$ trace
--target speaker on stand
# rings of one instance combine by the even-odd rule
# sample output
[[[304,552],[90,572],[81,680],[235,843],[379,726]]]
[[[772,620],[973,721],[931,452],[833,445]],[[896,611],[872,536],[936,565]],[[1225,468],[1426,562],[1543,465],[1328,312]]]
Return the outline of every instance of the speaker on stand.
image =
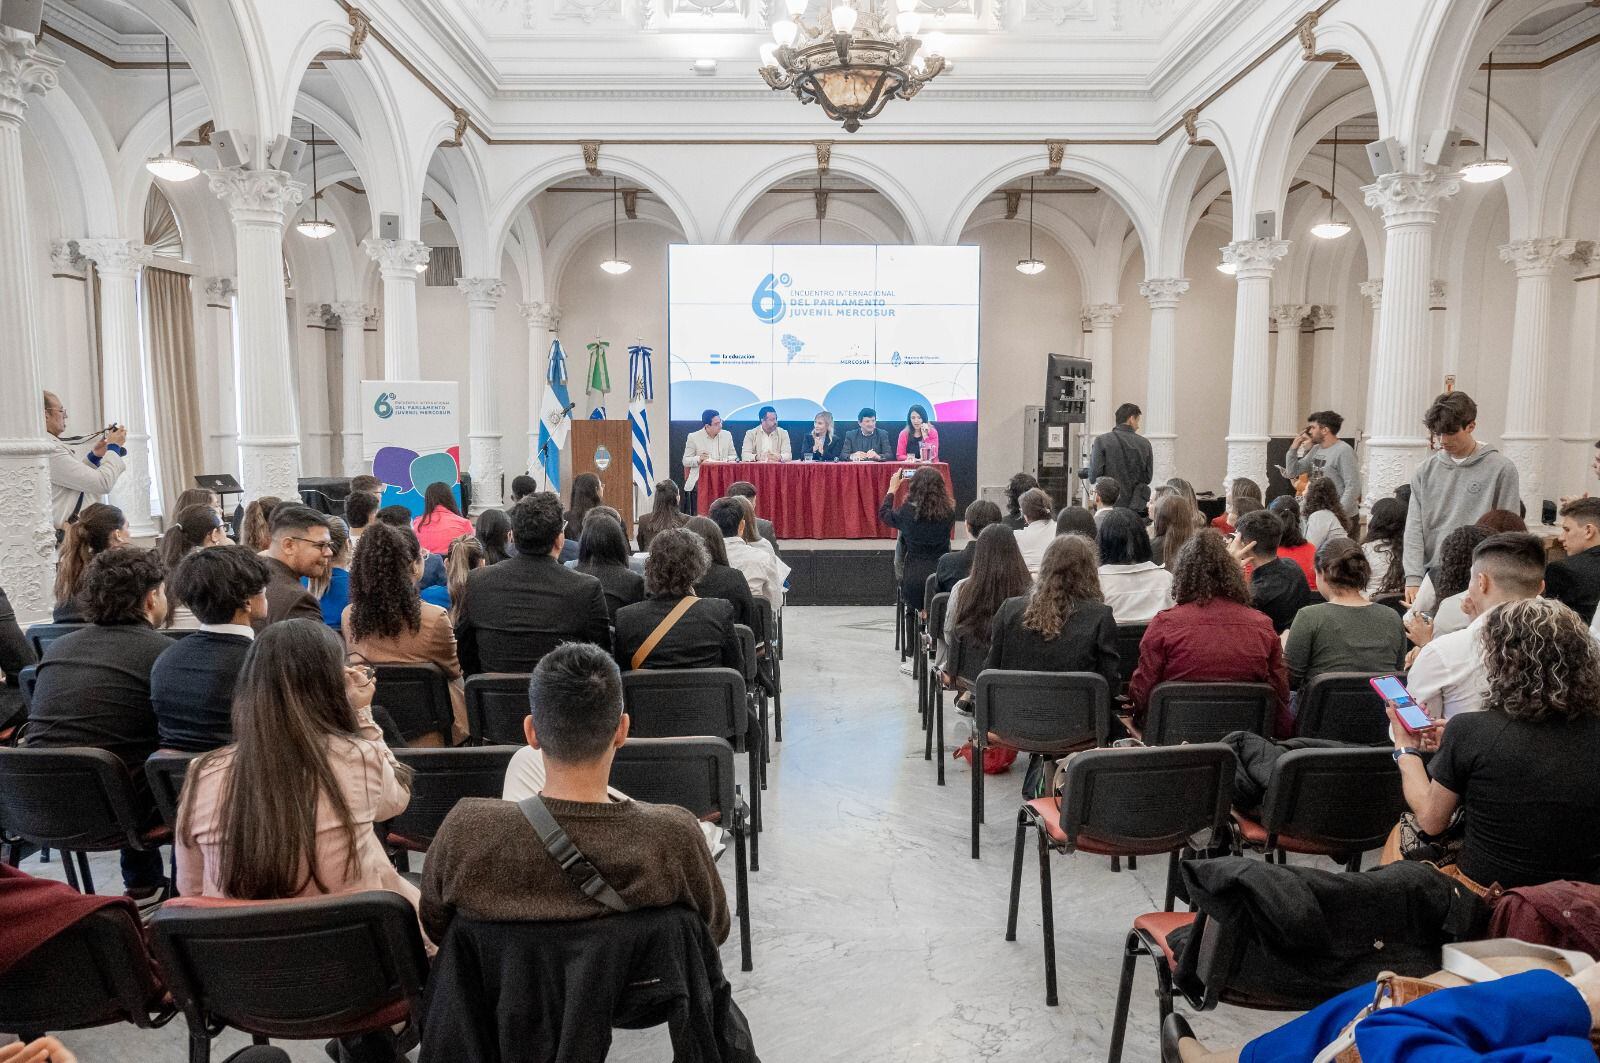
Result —
[[[1045,403],[1042,407],[1029,407],[1039,411],[1036,419],[1029,417],[1030,456],[1037,459],[1029,463],[1044,490],[1050,493],[1058,509],[1077,499],[1082,501],[1087,488],[1080,474],[1087,466],[1090,442],[1087,426],[1093,395],[1093,365],[1088,359],[1052,353],[1048,357]]]

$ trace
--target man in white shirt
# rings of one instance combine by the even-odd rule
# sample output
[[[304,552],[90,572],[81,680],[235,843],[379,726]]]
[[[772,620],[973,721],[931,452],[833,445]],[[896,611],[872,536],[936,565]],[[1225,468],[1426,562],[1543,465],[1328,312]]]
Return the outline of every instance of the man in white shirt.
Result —
[[[1052,515],[1053,501],[1050,495],[1041,489],[1033,488],[1023,493],[1018,500],[1019,509],[1026,523],[1014,536],[1031,576],[1037,578],[1045,551],[1056,536],[1056,526]]]
[[[744,527],[744,509],[740,503],[730,498],[723,498],[711,504],[709,518],[717,524],[723,535],[730,565],[744,576],[753,595],[764,598],[771,604],[775,616],[783,604],[785,584],[790,573],[789,567],[776,557],[764,543],[759,546],[746,542],[742,535]]]
[[[758,426],[745,434],[743,441],[743,461],[787,462],[791,460],[791,442],[788,432],[779,427],[777,414],[773,406],[763,406],[758,413],[760,421]]]
[[[67,413],[59,397],[46,390],[43,395],[46,429],[54,441],[48,467],[51,486],[52,524],[59,530],[85,505],[109,492],[125,468],[126,429],[120,426],[111,427],[86,455],[80,458],[59,438],[67,427]]]
[[[693,514],[696,510],[694,494],[698,483],[701,465],[708,462],[726,462],[739,460],[731,435],[723,431],[722,419],[718,411],[708,408],[702,412],[702,428],[689,434],[686,439],[681,460],[684,472],[685,512]]]
[[[1488,683],[1479,639],[1486,615],[1501,604],[1537,597],[1543,588],[1544,547],[1536,537],[1525,533],[1503,533],[1489,537],[1474,550],[1470,581],[1462,607],[1474,619],[1465,629],[1432,638],[1421,648],[1407,675],[1407,687],[1432,718],[1447,720],[1460,713],[1481,710]]]

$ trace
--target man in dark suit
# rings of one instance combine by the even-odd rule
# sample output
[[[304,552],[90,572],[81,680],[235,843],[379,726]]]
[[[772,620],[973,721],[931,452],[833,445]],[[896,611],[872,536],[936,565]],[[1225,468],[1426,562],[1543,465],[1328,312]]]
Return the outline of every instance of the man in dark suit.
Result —
[[[609,651],[613,644],[602,584],[595,577],[566,568],[558,561],[565,539],[563,532],[565,522],[558,495],[540,491],[518,503],[510,513],[513,536],[520,553],[499,564],[481,568],[471,573],[456,627],[459,659],[467,675],[483,672],[530,672],[543,656],[563,641],[592,642]]]
[[[737,481],[727,488],[727,495],[748,498],[755,509],[757,501],[757,489],[754,484],[747,481]],[[757,516],[757,528],[759,536],[771,545],[775,554],[779,553],[779,546],[772,521]]]
[[[1600,498],[1586,497],[1569,501],[1560,508],[1561,541],[1568,557],[1549,564],[1546,570],[1544,596],[1561,601],[1576,612],[1587,622],[1592,622],[1600,596]]]
[[[270,527],[270,545],[260,555],[268,570],[270,578],[266,588],[268,610],[265,624],[293,618],[305,618],[323,622],[321,604],[301,582],[302,577],[314,579],[322,575],[331,563],[334,553],[329,522],[326,516],[304,505],[286,504],[273,509]]]
[[[734,626],[733,604],[717,598],[695,598],[695,583],[704,576],[710,561],[699,534],[685,529],[670,529],[653,537],[646,567],[647,600],[620,608],[616,621],[616,656],[621,670],[724,667],[742,671],[743,659],[742,647]],[[663,633],[645,653],[645,648],[659,628]]]
[[[874,461],[891,460],[896,452],[888,431],[877,426],[877,415],[873,408],[863,408],[858,415],[858,426],[845,433],[839,452],[845,459],[853,461],[869,460]]]
[[[1123,403],[1115,412],[1116,423],[1114,429],[1096,438],[1092,444],[1089,471],[1091,481],[1109,477],[1117,482],[1119,489],[1111,504],[1132,510],[1144,519],[1149,498],[1149,487],[1153,472],[1153,454],[1151,443],[1137,432],[1142,418],[1142,410],[1134,403]]]
[[[995,503],[979,498],[971,503],[965,511],[964,520],[968,535],[968,541],[962,549],[949,551],[939,558],[936,569],[939,593],[948,593],[956,582],[970,575],[976,543],[979,535],[986,526],[1002,521],[1001,511]]]

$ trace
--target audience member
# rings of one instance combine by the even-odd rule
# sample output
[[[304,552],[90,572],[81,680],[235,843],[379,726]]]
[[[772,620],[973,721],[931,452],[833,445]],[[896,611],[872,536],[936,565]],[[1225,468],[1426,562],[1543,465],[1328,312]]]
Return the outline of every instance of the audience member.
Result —
[[[1025,472],[1018,472],[1011,477],[1006,487],[1007,508],[1003,519],[1015,531],[1020,531],[1030,522],[1021,509],[1021,498],[1027,491],[1039,488],[1039,482],[1033,475]]]
[[[934,574],[940,557],[949,549],[954,518],[954,503],[938,470],[924,465],[912,475],[905,502],[896,507],[895,498],[904,476],[903,470],[898,470],[892,475],[878,512],[879,520],[899,531],[899,545],[903,554],[903,570],[901,578],[901,600],[914,609],[923,609],[926,579]]]
[[[366,529],[374,520],[381,506],[380,497],[374,493],[354,491],[345,499],[345,518],[353,549]]]
[[[1224,514],[1211,520],[1210,525],[1224,535],[1233,534],[1238,518],[1251,510],[1238,508],[1237,504],[1240,500],[1249,499],[1258,504],[1264,504],[1262,489],[1255,480],[1245,477],[1236,477],[1231,480],[1226,497],[1226,505]]]
[[[1404,593],[1403,545],[1407,506],[1396,498],[1382,498],[1373,503],[1362,549],[1373,572],[1367,593],[1374,600],[1398,597]]]
[[[483,672],[531,672],[541,658],[563,641],[595,642],[608,652],[612,644],[603,588],[595,577],[565,568],[558,560],[564,541],[564,519],[557,495],[541,491],[519,502],[510,515],[519,552],[514,558],[473,572],[467,582],[467,600],[455,627],[461,664],[468,675]]]
[[[1587,497],[1567,502],[1560,510],[1561,542],[1567,556],[1547,566],[1545,596],[1562,602],[1574,610],[1587,623],[1595,618],[1597,604],[1600,600],[1600,498]]]
[[[384,493],[385,485],[383,481],[371,474],[359,474],[352,477],[350,483],[350,492],[355,493],[365,493],[375,495],[381,498]]]
[[[157,552],[165,571],[170,575],[185,556],[204,547],[228,544],[228,540],[221,517],[210,504],[202,503],[175,510],[174,522],[166,528],[159,540]],[[165,626],[168,630],[194,630],[200,628],[200,622],[186,604],[169,594],[169,606]]]
[[[1037,577],[1045,551],[1057,536],[1052,516],[1054,507],[1052,497],[1041,489],[1034,487],[1023,493],[1018,503],[1026,520],[1016,533],[1017,543],[1031,574]]]
[[[1103,476],[1094,481],[1088,500],[1097,526],[1101,521],[1105,513],[1117,505],[1121,495],[1120,486],[1115,478]]]
[[[1046,550],[1041,570],[1029,594],[1006,599],[995,615],[985,669],[1067,672],[1094,672],[1102,675],[1114,692],[1120,684],[1119,657],[1116,647],[1116,623],[1110,607],[1103,603],[1097,569],[1097,558],[1093,545],[1082,536],[1070,535],[1056,538]]]
[[[474,529],[470,520],[463,516],[454,496],[453,485],[438,481],[427,485],[424,494],[424,512],[411,523],[422,547],[435,554],[443,554],[451,541],[463,535],[471,535]]]
[[[1288,630],[1300,610],[1310,603],[1311,595],[1304,575],[1294,561],[1284,557],[1280,548],[1283,525],[1274,513],[1258,510],[1242,516],[1228,549],[1230,554],[1249,570],[1250,604],[1269,618],[1275,632],[1280,634]]]
[[[130,540],[127,523],[121,510],[109,504],[91,503],[80,511],[76,520],[68,524],[60,548],[55,580],[53,621],[57,623],[77,623],[84,619],[78,596],[83,589],[84,576],[94,558],[107,551],[127,545]]]
[[[79,598],[88,627],[52,641],[37,667],[36,683],[23,740],[28,747],[93,747],[113,753],[128,771],[140,826],[149,829],[159,823],[143,764],[159,746],[157,719],[151,703],[151,672],[160,654],[174,643],[159,631],[167,610],[162,569],[154,552],[121,546],[96,554],[85,572]],[[125,891],[143,908],[163,901],[167,885],[159,850],[123,849],[121,867]]]
[[[772,549],[775,555],[779,553],[779,545],[772,522],[756,515],[758,495],[756,486],[748,481],[736,481],[728,486],[727,496],[746,499],[750,504],[751,513],[754,517],[753,531],[758,538],[766,542]],[[747,541],[755,541],[750,539],[748,530],[746,534]]]
[[[1098,529],[1099,583],[1105,604],[1110,607],[1116,624],[1145,624],[1158,612],[1171,606],[1172,574],[1153,562],[1150,540],[1142,522],[1134,511],[1119,507],[1105,510]]]
[[[448,609],[449,605],[447,588],[448,580],[443,555],[429,551],[424,548],[422,552],[424,565],[423,575],[417,586],[424,600]],[[397,504],[381,508],[375,515],[375,520],[393,527],[411,529],[413,516],[406,506]],[[440,588],[437,594],[428,594],[435,588]]]
[[[1195,511],[1197,519],[1197,524],[1203,525],[1205,522],[1199,506],[1197,495],[1192,485],[1188,480],[1177,477],[1171,477],[1167,482],[1167,486],[1171,487],[1175,492],[1186,500]]]
[[[474,533],[484,551],[486,563],[492,565],[505,560],[516,552],[511,542],[511,522],[505,511],[497,508],[490,508],[480,513],[475,522]]]
[[[1415,598],[1426,572],[1433,565],[1441,540],[1450,530],[1476,522],[1486,511],[1498,508],[1516,510],[1519,506],[1519,474],[1513,463],[1493,447],[1475,440],[1477,405],[1464,391],[1439,394],[1422,419],[1436,450],[1415,470],[1410,481],[1412,493],[1408,508],[1404,557],[1407,605]]]
[[[1279,736],[1290,734],[1289,690],[1281,643],[1269,619],[1252,606],[1241,567],[1231,556],[1220,535],[1208,529],[1197,534],[1179,553],[1173,584],[1175,607],[1155,615],[1141,643],[1139,661],[1128,690],[1136,725],[1141,724],[1154,688],[1165,681],[1268,683],[1273,687],[1277,708],[1276,731]]]
[[[1055,530],[1056,535],[1071,534],[1080,535],[1092,541],[1096,539],[1098,528],[1096,518],[1097,514],[1092,514],[1082,506],[1074,502],[1062,508],[1056,519]]]
[[[616,660],[622,670],[727,667],[743,672],[743,653],[731,603],[717,598],[704,599],[695,596],[695,585],[709,568],[709,559],[699,535],[686,529],[668,529],[654,536],[645,574],[647,599],[622,607],[616,615]]]
[[[607,786],[614,751],[624,743],[629,728],[617,665],[602,648],[572,643],[553,650],[536,666],[530,684],[530,715],[523,722],[528,745],[542,754],[543,785],[522,801],[467,797],[456,803],[433,838],[423,870],[421,919],[431,939],[441,942],[457,912],[483,921],[540,921],[587,920],[607,916],[612,910],[574,887],[562,866],[547,851],[520,804],[539,799],[579,851],[631,909],[685,905],[704,917],[719,944],[729,936],[730,915],[722,884],[695,816],[683,808],[613,798]]]
[[[721,528],[708,516],[696,516],[690,518],[685,527],[699,536],[706,547],[709,565],[706,572],[695,585],[695,593],[700,597],[726,600],[733,606],[735,623],[745,625],[756,635],[758,642],[764,640],[763,624],[748,582],[742,573],[729,564],[727,548]]]
[[[302,578],[314,580],[322,576],[330,562],[334,549],[329,518],[304,505],[286,504],[275,507],[272,515],[270,545],[261,553],[271,576],[267,589],[268,611],[267,624],[292,618],[323,619],[320,603],[302,582]]]
[[[1483,514],[1476,522],[1476,526],[1491,534],[1497,534],[1505,532],[1524,532],[1528,530],[1525,520],[1517,513],[1503,509],[1492,509]]]
[[[343,632],[351,654],[369,664],[436,664],[449,677],[456,735],[432,733],[406,738],[413,745],[453,744],[467,734],[464,696],[456,640],[448,610],[421,600],[415,587],[422,570],[419,542],[411,529],[379,524],[370,529],[355,552],[350,574],[350,603],[342,617]]]
[[[1348,537],[1350,521],[1343,509],[1332,478],[1326,476],[1310,481],[1301,503],[1304,520],[1304,536],[1313,549],[1313,555],[1326,543],[1337,537]]]
[[[1434,719],[1450,720],[1461,713],[1480,710],[1487,685],[1480,633],[1489,614],[1500,605],[1537,596],[1543,588],[1544,550],[1541,541],[1527,533],[1503,533],[1484,540],[1474,551],[1464,609],[1473,619],[1465,629],[1431,639],[1419,650],[1408,671],[1407,686],[1416,700]]]
[[[1339,438],[1344,418],[1336,412],[1330,410],[1309,413],[1306,426],[1291,443],[1285,464],[1285,472],[1290,480],[1309,474],[1310,484],[1322,479],[1329,479],[1342,514],[1356,514],[1361,494],[1361,478],[1353,447]]]
[[[709,515],[723,533],[725,549],[729,565],[742,574],[752,595],[766,599],[771,606],[774,616],[782,606],[784,598],[784,586],[788,573],[788,567],[774,557],[770,550],[751,546],[744,537],[747,511],[737,498],[721,498],[712,504]]]
[[[1477,524],[1456,529],[1445,537],[1439,551],[1439,564],[1434,572],[1424,577],[1423,584],[1405,617],[1405,627],[1412,642],[1420,646],[1435,637],[1465,628],[1471,622],[1463,608],[1464,597],[1470,580],[1474,550],[1491,535]]]
[[[1177,490],[1169,484],[1159,484],[1151,487],[1149,500],[1144,515],[1148,522],[1153,522],[1157,508],[1162,499],[1177,495]]]
[[[1463,842],[1454,866],[1442,868],[1481,895],[1492,885],[1507,889],[1563,880],[1600,884],[1600,652],[1583,622],[1566,605],[1535,599],[1504,604],[1484,615],[1480,636],[1486,693],[1482,711],[1457,716],[1444,725],[1433,760],[1425,766],[1420,756],[1422,737],[1405,730],[1390,707],[1395,750],[1407,804],[1419,830],[1432,837],[1444,834],[1459,809],[1464,823]]]
[[[1177,554],[1203,523],[1199,514],[1187,500],[1174,491],[1155,502],[1152,529],[1152,560],[1170,572],[1174,567]]]
[[[564,515],[565,522],[564,533],[566,539],[576,545],[581,538],[583,519],[591,508],[602,505],[604,492],[603,485],[598,476],[592,473],[581,473],[573,478],[571,489],[571,507]]]
[[[974,545],[971,571],[952,588],[947,602],[939,656],[935,663],[944,674],[947,686],[962,681],[968,684],[974,683],[989,653],[995,615],[1006,600],[1028,594],[1033,582],[1015,540],[1015,534],[1005,523],[997,521],[985,527]]]
[[[37,661],[32,647],[17,622],[15,611],[4,591],[0,587],[0,676],[4,676],[0,689],[0,732],[9,728],[26,714],[26,704],[20,691],[20,672]]]
[[[576,570],[594,576],[603,586],[608,617],[614,624],[619,609],[643,601],[646,593],[645,578],[630,569],[626,536],[620,522],[609,514],[596,507],[585,517]],[[650,542],[658,532],[645,538]]]
[[[322,576],[309,580],[309,588],[319,602],[324,623],[336,629],[341,628],[343,612],[349,601],[349,568],[354,549],[354,544],[346,522],[339,517],[329,516],[328,523],[333,553]]]
[[[513,506],[538,491],[538,484],[534,477],[526,474],[522,474],[512,478],[510,485],[511,498]]]
[[[672,528],[684,527],[689,518],[680,510],[680,494],[676,483],[669,479],[663,479],[654,484],[652,496],[652,509],[637,520],[636,540],[639,551],[647,553],[652,537],[659,532]]]
[[[1092,442],[1088,475],[1096,484],[1097,493],[1100,479],[1110,478],[1118,484],[1118,493],[1107,505],[1117,504],[1140,515],[1144,514],[1149,498],[1149,486],[1153,473],[1153,454],[1150,442],[1138,433],[1143,412],[1135,403],[1122,403],[1114,413],[1115,425],[1111,431],[1097,436]]]
[[[466,595],[466,585],[471,573],[487,564],[487,556],[482,544],[474,535],[463,535],[452,541],[446,551],[445,557],[449,602],[448,609],[452,626],[458,620]]]
[[[1361,547],[1344,535],[1331,540],[1318,551],[1316,563],[1325,603],[1305,606],[1294,615],[1285,643],[1285,657],[1292,686],[1303,687],[1325,672],[1393,673],[1402,670],[1407,644],[1399,615],[1388,606],[1371,604],[1365,592],[1372,573]]]
[[[196,752],[208,751],[232,741],[231,710],[238,677],[255,636],[254,624],[267,616],[265,589],[271,576],[260,557],[246,548],[230,545],[202,549],[187,556],[168,576],[169,598],[186,602],[199,620],[200,630],[174,642],[160,653],[150,673],[150,696],[157,723],[160,748]]]
[[[238,543],[258,552],[267,551],[272,542],[271,525],[272,515],[276,508],[283,504],[281,499],[274,496],[261,496],[249,503],[245,508],[239,531]]]
[[[994,503],[981,498],[969,504],[964,513],[964,521],[969,541],[961,549],[948,551],[939,558],[935,570],[938,580],[937,585],[940,592],[949,593],[957,582],[969,574],[973,565],[977,539],[985,528],[1002,520],[999,507]]]
[[[1282,529],[1278,555],[1289,559],[1299,566],[1307,581],[1310,590],[1317,591],[1315,564],[1315,549],[1304,535],[1299,504],[1293,495],[1281,495],[1274,499],[1267,510],[1278,518]]]

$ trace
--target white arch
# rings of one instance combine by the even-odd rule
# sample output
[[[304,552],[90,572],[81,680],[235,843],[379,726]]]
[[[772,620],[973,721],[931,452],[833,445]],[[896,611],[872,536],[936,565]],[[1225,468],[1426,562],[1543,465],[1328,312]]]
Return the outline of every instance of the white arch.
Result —
[[[877,190],[899,214],[911,244],[932,243],[931,235],[922,212],[914,197],[893,174],[863,159],[835,150],[830,159],[830,170],[859,180]],[[816,174],[816,157],[814,152],[798,152],[779,159],[759,171],[734,192],[718,226],[715,242],[721,244],[734,242],[736,234],[746,215],[759,198],[782,181],[796,176]]]
[[[137,120],[124,138],[114,162],[113,181],[118,192],[119,232],[134,239],[142,236],[144,206],[153,177],[145,167],[145,161],[151,156],[166,149],[168,144],[167,102],[163,98]],[[191,85],[175,93],[173,98],[174,128],[178,130],[192,130],[215,114],[206,93],[200,85]]]
[[[1535,235],[1565,235],[1578,180],[1579,169],[1593,140],[1600,131],[1600,107],[1594,103],[1600,92],[1600,63],[1590,66],[1566,92],[1566,98],[1547,123],[1539,139],[1540,155],[1535,172],[1528,176],[1533,184],[1530,200],[1539,207],[1539,214],[1531,219],[1541,231]]]
[[[84,235],[111,235],[118,232],[116,188],[106,160],[115,156],[99,113],[80,104],[81,86],[68,68],[62,68],[59,92],[46,94],[33,103],[33,116],[26,128],[35,135],[47,161],[59,195],[70,188],[74,230],[60,235],[68,237]]]
[[[581,209],[569,216],[552,236],[544,253],[548,292],[558,293],[567,270],[577,249],[595,234],[609,230],[613,223],[613,210],[611,200],[607,198]],[[638,203],[637,217],[626,222],[627,227],[643,224],[654,226],[681,235],[682,227],[669,208],[658,201],[642,200]]]
[[[836,197],[828,200],[826,221],[849,228],[873,244],[897,244],[905,242],[905,235],[885,219],[862,204],[850,201],[857,197]],[[754,244],[774,243],[779,232],[797,224],[816,221],[815,200],[809,196],[786,197],[792,201],[778,206],[755,219],[740,233],[738,242]]]
[[[1158,251],[1153,254],[1147,249],[1145,259],[1146,275],[1150,277],[1176,277],[1182,275],[1189,239],[1198,217],[1191,217],[1191,205],[1197,197],[1199,179],[1213,157],[1221,158],[1225,166],[1220,176],[1225,184],[1229,178],[1226,157],[1212,147],[1181,143],[1165,172],[1161,189],[1162,216],[1159,231],[1162,239]]]
[[[1094,244],[1075,219],[1053,207],[1043,206],[1035,209],[1035,224],[1061,248],[1078,274],[1080,289],[1088,298],[1092,292],[1092,282],[1096,251]],[[981,226],[1005,223],[1019,224],[1018,219],[1008,219],[1005,215],[1005,205],[1001,202],[985,201],[971,215],[961,235]]]

